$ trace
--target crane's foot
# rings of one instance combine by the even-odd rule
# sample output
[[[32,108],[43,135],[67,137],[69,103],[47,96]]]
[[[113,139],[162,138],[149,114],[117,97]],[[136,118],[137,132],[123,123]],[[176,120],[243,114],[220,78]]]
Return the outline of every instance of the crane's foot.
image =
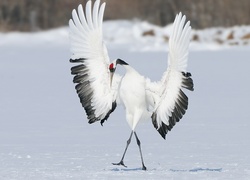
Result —
[[[127,167],[124,163],[122,159],[119,163],[111,163],[114,165],[121,165],[127,168]]]
[[[145,165],[143,163],[142,170],[145,170],[146,172],[147,169]]]

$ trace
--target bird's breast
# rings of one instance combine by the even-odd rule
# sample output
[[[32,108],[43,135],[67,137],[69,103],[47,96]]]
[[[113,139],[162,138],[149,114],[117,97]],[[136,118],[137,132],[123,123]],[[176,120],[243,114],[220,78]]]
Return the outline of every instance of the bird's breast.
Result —
[[[145,103],[146,98],[145,97],[145,78],[142,76],[135,73],[126,73],[124,77],[122,78],[119,90],[119,95],[121,100],[125,106],[125,108],[132,108],[144,106],[146,105]]]

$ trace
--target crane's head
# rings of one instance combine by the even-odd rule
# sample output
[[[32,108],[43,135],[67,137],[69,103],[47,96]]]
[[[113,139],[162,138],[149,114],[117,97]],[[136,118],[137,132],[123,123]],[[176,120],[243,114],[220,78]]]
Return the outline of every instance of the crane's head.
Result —
[[[109,66],[110,74],[110,84],[112,87],[112,82],[113,76],[115,72],[117,64],[123,65],[127,65],[129,64],[124,61],[120,59],[116,59],[116,60],[112,62]]]

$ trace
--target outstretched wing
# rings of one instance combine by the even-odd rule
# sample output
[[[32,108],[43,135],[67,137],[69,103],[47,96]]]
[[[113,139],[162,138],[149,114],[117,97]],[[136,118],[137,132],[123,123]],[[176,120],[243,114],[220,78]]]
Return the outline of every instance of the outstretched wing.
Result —
[[[117,83],[111,87],[110,80],[110,73],[108,69],[110,62],[106,47],[103,42],[102,33],[102,25],[105,3],[100,5],[100,0],[96,0],[92,9],[92,1],[87,2],[85,11],[84,13],[82,5],[78,5],[78,10],[72,10],[72,19],[69,20],[71,51],[72,53],[70,62],[79,64],[71,68],[71,72],[74,77],[73,82],[76,83],[75,88],[80,99],[80,101],[86,112],[90,124],[91,123],[101,120],[101,124],[105,121],[114,110],[116,106]],[[117,76],[113,78],[119,81],[119,77]]]
[[[151,103],[151,106],[153,106],[153,113],[151,117],[154,126],[158,131],[164,139],[168,131],[170,131],[173,127],[182,117],[185,113],[188,107],[188,98],[181,89],[184,88],[193,91],[193,81],[190,73],[186,72],[188,56],[189,50],[188,51],[190,41],[191,31],[190,22],[185,23],[186,17],[179,13],[176,17],[173,26],[172,34],[171,34],[169,42],[168,67],[161,80],[159,83],[154,83],[148,82],[148,98]]]

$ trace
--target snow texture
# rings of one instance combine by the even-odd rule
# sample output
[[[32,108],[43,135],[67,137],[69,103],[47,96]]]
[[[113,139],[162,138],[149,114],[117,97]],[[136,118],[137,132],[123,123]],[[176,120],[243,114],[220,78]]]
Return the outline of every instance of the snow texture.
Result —
[[[189,57],[188,71],[192,73],[195,86],[195,92],[187,92],[190,104],[186,114],[167,136],[167,140],[163,140],[150,121],[138,125],[137,132],[142,144],[142,150],[147,171],[142,171],[138,147],[134,138],[129,148],[124,161],[128,168],[112,165],[120,160],[130,133],[130,129],[125,119],[125,113],[122,107],[118,107],[102,128],[99,123],[89,125],[74,88],[70,71],[71,65],[69,61],[70,54],[67,27],[54,30],[35,33],[0,33],[0,40],[0,179],[4,180],[91,179],[225,179],[250,179],[250,128],[249,99],[250,85],[249,76],[250,56],[249,52],[250,46],[242,43],[237,46],[232,46],[213,42],[199,41],[191,43],[191,51]],[[112,59],[120,58],[125,60],[142,74],[154,80],[159,80],[167,65],[167,43],[158,37],[161,32],[169,33],[171,26],[160,28],[148,24],[125,21],[104,22],[105,39]],[[142,37],[141,32],[146,31],[147,27],[156,29],[155,36]],[[212,31],[204,30],[204,34],[214,33]],[[132,24],[132,31],[126,31],[126,26],[131,29]],[[124,72],[121,67],[119,71]]]

